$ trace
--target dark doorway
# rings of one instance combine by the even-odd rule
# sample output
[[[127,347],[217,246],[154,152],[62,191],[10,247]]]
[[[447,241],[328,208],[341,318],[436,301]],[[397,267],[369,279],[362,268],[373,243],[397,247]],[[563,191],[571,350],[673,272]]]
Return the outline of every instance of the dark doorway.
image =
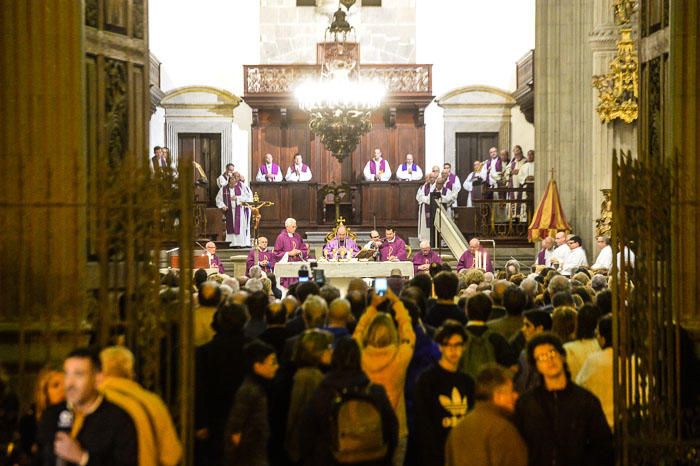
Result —
[[[195,189],[195,194],[199,202],[206,201],[208,207],[215,207],[215,198],[218,192],[218,187],[216,181],[223,171],[221,165],[221,135],[218,133],[179,133],[178,157],[192,157],[192,160],[198,162],[201,166],[209,182],[207,186],[203,187],[199,187]]]
[[[456,161],[456,165],[455,169],[462,183],[471,172],[475,161],[482,161],[487,160],[489,147],[498,147],[499,133],[495,132],[484,132],[480,133],[455,133]],[[467,192],[463,189],[459,192],[458,205],[463,206],[467,204]]]

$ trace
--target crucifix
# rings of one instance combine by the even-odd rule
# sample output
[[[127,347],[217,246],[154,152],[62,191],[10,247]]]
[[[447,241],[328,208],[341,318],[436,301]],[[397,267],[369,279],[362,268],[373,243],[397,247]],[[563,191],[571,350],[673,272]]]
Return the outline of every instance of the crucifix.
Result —
[[[261,217],[260,209],[266,207],[275,205],[270,201],[260,201],[257,191],[256,193],[255,191],[252,202],[241,202],[242,205],[251,209],[251,216],[253,231],[254,264],[258,264],[258,229]]]

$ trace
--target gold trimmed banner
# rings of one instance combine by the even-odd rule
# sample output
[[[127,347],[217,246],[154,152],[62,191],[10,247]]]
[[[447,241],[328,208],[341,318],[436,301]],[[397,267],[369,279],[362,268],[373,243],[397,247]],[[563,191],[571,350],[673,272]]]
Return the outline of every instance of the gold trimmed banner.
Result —
[[[557,231],[563,230],[569,233],[572,229],[567,221],[561,205],[559,194],[555,179],[551,178],[548,184],[544,195],[528,228],[528,241],[533,242],[543,239],[548,236],[555,236]]]

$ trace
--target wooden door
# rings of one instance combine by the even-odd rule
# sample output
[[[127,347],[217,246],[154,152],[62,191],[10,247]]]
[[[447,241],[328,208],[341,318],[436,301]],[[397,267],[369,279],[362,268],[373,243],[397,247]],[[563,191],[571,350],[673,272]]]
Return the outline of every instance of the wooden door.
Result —
[[[221,164],[221,135],[217,133],[179,133],[178,148],[179,157],[192,157],[192,159],[200,164],[205,173],[209,183],[204,187],[196,187],[195,192],[199,201],[206,201],[209,207],[215,207],[215,198],[218,191],[216,180],[223,172]]]
[[[474,161],[483,161],[488,159],[488,152],[491,147],[498,147],[499,133],[495,132],[486,132],[482,133],[455,133],[456,143],[456,165],[455,169],[462,183],[472,170]],[[466,191],[462,189],[459,194],[458,201],[458,205],[462,206],[466,206],[467,202],[467,195]]]

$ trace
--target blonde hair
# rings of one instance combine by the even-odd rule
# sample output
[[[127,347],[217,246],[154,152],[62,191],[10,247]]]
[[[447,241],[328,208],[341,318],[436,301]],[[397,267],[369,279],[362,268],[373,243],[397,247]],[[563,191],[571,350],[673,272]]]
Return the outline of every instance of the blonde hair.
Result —
[[[382,312],[379,312],[372,320],[368,327],[363,340],[363,346],[371,346],[381,348],[398,344],[398,333],[395,325],[390,315]]]
[[[132,379],[134,374],[134,357],[132,352],[127,348],[123,346],[112,346],[106,348],[100,352],[100,358],[102,366],[102,371],[104,375]]]
[[[484,272],[478,269],[461,269],[460,273],[463,277],[467,286],[474,284],[481,284],[484,280]]]
[[[61,370],[49,367],[45,367],[38,373],[34,392],[35,414],[36,418],[40,419],[46,409],[49,405],[48,386],[52,377],[57,374],[62,374]]]

